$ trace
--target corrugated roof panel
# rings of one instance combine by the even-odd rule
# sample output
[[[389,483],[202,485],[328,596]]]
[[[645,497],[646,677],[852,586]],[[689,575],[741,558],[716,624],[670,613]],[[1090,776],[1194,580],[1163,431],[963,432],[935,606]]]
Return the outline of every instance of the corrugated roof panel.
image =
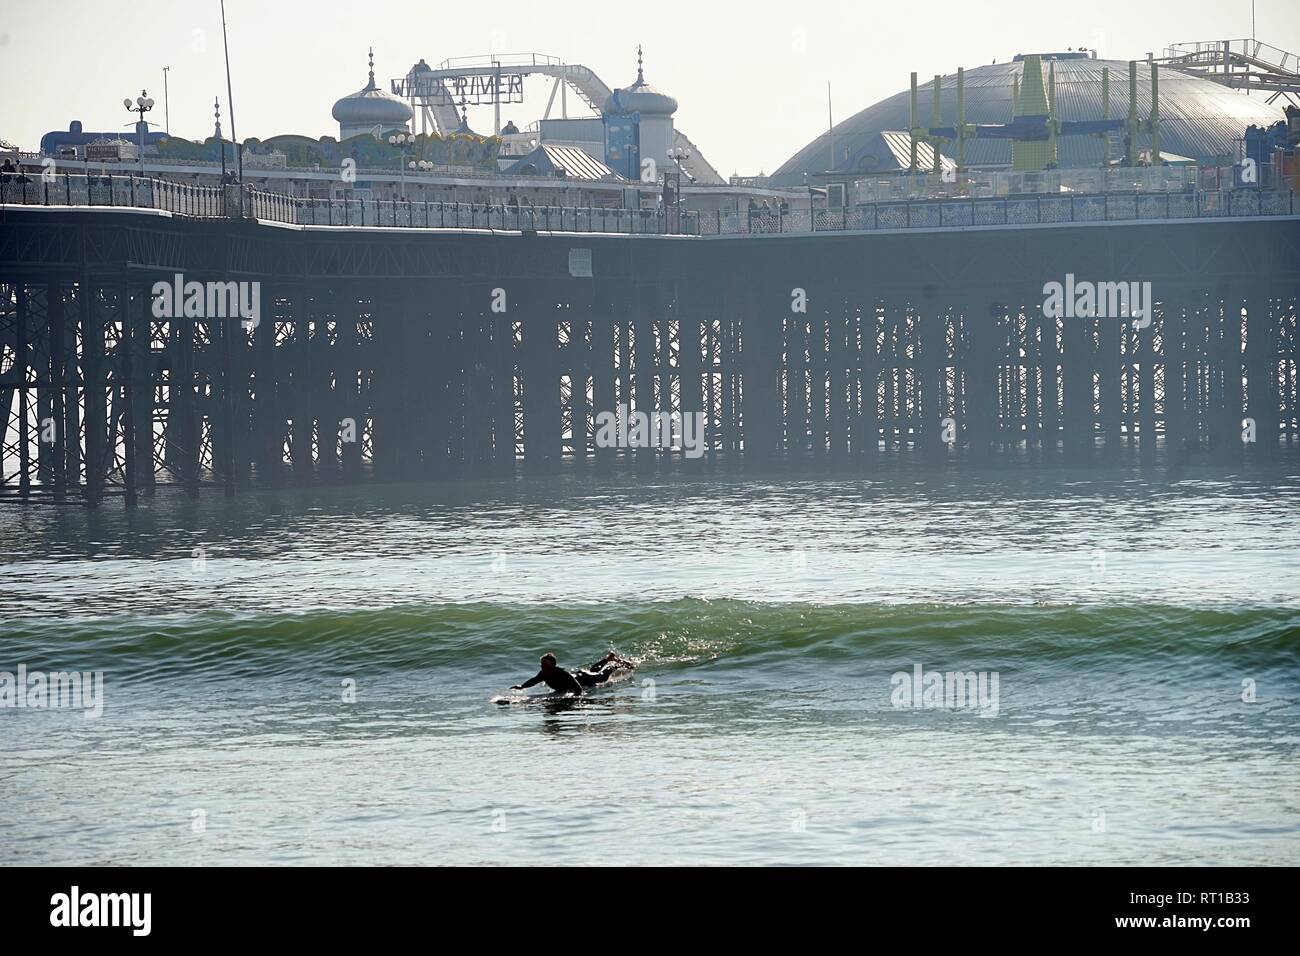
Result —
[[[568,147],[544,145],[540,146],[553,168],[565,170],[569,177],[586,181],[598,181],[616,176],[610,167],[600,162],[578,147]]]
[[[1208,164],[1235,156],[1234,142],[1250,124],[1267,126],[1285,117],[1281,107],[1231,90],[1206,79],[1163,67],[1159,72],[1162,149]],[[1100,120],[1102,116],[1101,78],[1103,66],[1110,69],[1110,118],[1125,119],[1128,111],[1128,62],[1081,59],[1049,61],[1055,65],[1057,115],[1060,120]],[[976,124],[1010,122],[1013,78],[1022,72],[1022,62],[980,66],[964,73],[966,122]],[[877,133],[908,129],[910,93],[905,91],[877,103],[837,125],[833,131],[837,157],[865,155]],[[825,172],[829,156],[829,135],[824,133],[789,159],[772,177],[776,185],[802,184],[804,173]],[[1094,135],[1058,137],[1058,155],[1062,166],[1100,166],[1103,142]],[[966,141],[966,162],[972,165],[1010,165],[1010,141],[974,138]],[[1137,68],[1137,106],[1139,118],[1145,120],[1150,112],[1150,65],[1141,61]],[[956,123],[956,75],[942,78],[944,124]],[[929,124],[931,82],[921,86],[922,122]],[[942,152],[952,154],[956,146],[943,145]],[[1045,83],[1049,63],[1044,63]]]
[[[905,170],[910,168],[911,137],[907,131],[891,130],[879,134],[891,153],[897,169]],[[934,149],[930,143],[920,141],[917,145],[917,161],[920,169],[933,169]],[[955,168],[955,162],[941,152],[940,161],[942,168]]]

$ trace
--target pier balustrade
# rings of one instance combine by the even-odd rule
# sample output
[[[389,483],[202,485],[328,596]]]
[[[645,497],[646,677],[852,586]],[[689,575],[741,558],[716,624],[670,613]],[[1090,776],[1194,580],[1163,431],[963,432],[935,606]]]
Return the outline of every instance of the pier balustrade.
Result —
[[[838,208],[722,212],[685,209],[637,209],[444,202],[396,199],[309,199],[237,185],[221,187],[131,176],[104,176],[64,173],[50,176],[9,174],[0,179],[0,204],[76,207],[130,207],[161,210],[177,216],[197,218],[246,218],[298,226],[339,226],[649,235],[728,236],[1037,225],[1099,222],[1293,216],[1299,211],[1293,190],[1250,188],[1153,192],[1119,192],[879,201]]]

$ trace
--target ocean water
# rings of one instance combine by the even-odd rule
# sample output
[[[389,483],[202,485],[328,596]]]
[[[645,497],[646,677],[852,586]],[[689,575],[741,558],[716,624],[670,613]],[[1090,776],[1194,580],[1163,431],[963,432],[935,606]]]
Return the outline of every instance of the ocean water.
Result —
[[[875,477],[565,475],[544,479],[206,494],[198,503],[165,489],[138,510],[0,506],[0,672],[102,671],[102,715],[90,719],[77,707],[0,707],[0,836],[9,861],[37,864],[730,864],[1293,864],[1300,839],[1300,468],[1261,472],[1157,474],[1012,470],[922,476],[901,467]],[[581,667],[613,648],[639,662],[632,678],[578,700],[516,702],[507,687],[533,675],[542,651]]]

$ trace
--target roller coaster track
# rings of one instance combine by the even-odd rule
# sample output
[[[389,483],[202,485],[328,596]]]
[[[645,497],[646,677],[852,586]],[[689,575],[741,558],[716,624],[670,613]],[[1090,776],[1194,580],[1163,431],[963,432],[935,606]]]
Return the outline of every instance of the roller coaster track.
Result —
[[[484,77],[501,73],[548,76],[567,83],[594,113],[598,113],[612,91],[590,68],[579,64],[566,64],[557,58],[538,54],[517,54],[492,57],[459,58],[446,60],[436,68],[409,73],[406,77],[392,81],[392,93],[430,109],[441,133],[456,129],[460,119],[453,94],[446,81],[475,76]]]
[[[415,107],[424,107],[430,111],[439,132],[444,134],[456,130],[460,121],[456,98],[447,82],[472,77],[489,77],[497,74],[540,75],[559,80],[573,89],[594,114],[598,114],[613,91],[592,69],[580,64],[568,64],[556,57],[539,54],[511,54],[498,56],[454,58],[443,61],[436,68],[413,71],[403,78],[393,80],[391,84],[393,94],[411,101]],[[698,147],[680,130],[675,130],[674,144],[690,151],[682,164],[695,183],[720,184],[725,180],[703,157]]]

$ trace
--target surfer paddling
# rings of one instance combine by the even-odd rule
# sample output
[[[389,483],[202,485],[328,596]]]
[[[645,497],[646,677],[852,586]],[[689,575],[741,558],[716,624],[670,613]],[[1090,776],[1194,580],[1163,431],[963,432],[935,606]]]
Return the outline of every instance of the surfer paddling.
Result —
[[[581,695],[584,688],[595,686],[607,682],[618,670],[630,670],[634,668],[634,664],[611,652],[603,658],[595,662],[587,668],[577,670],[571,673],[558,666],[554,654],[548,653],[540,658],[540,669],[537,675],[521,684],[512,686],[511,690],[524,690],[544,681],[554,692]]]

